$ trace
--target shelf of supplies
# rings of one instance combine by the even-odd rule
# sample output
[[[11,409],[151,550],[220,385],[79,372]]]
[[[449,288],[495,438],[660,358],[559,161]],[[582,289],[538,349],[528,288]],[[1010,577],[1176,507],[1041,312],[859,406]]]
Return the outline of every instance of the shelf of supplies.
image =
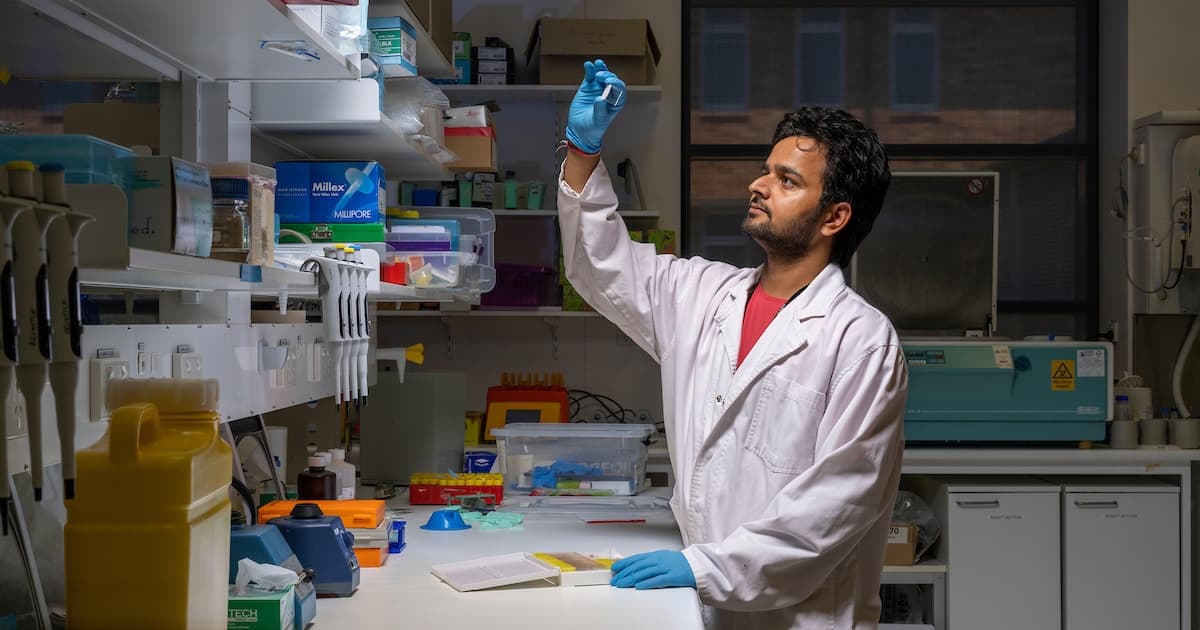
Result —
[[[443,310],[414,310],[378,311],[377,315],[381,317],[457,317],[486,318],[601,318],[600,314],[593,311],[564,311],[560,309],[547,310],[475,310],[465,311]]]
[[[87,287],[163,291],[179,290],[188,291],[248,291],[252,293],[276,295],[285,291],[292,297],[316,296],[316,280],[314,274],[266,267],[256,267],[217,259],[201,258],[129,247],[127,267],[122,269],[88,268],[80,269],[80,284]],[[251,278],[261,273],[261,280],[248,281],[243,279],[245,271]]]
[[[320,159],[376,160],[383,166],[387,179],[421,181],[452,179],[451,173],[432,157],[418,136],[408,133],[380,110],[378,84],[369,78],[355,81],[297,82],[267,82],[254,84],[252,98],[255,105],[251,124],[259,135],[300,157]]]
[[[455,104],[466,104],[489,100],[522,101],[551,100],[557,102],[565,102],[571,100],[578,89],[578,85],[559,85],[523,84],[501,85],[451,84],[439,84],[438,86]],[[629,101],[634,103],[647,102],[660,99],[662,88],[658,85],[627,85],[627,96]]]
[[[105,81],[113,80],[176,81],[181,76],[178,68],[166,59],[140,47],[55,0],[0,0],[0,50],[0,59],[12,75],[24,79]]]
[[[556,217],[558,213],[554,210],[503,209],[492,209],[493,214],[497,217]],[[621,217],[627,220],[636,219],[656,219],[660,217],[660,212],[628,211],[619,211]]]
[[[351,79],[359,77],[358,55],[342,55],[335,46],[280,0],[205,0],[201,2],[147,2],[143,0],[23,0],[32,3],[57,3],[83,16],[95,24],[170,61],[175,67],[190,75],[209,80]],[[302,58],[263,48],[261,42],[298,42],[312,57]],[[27,54],[41,54],[30,50]]]
[[[416,33],[416,63],[419,76],[438,78],[455,77],[453,59],[448,59],[433,41],[431,36],[412,12],[407,2],[400,1],[377,5],[371,5],[368,11],[369,17],[400,16],[413,27]]]
[[[899,566],[885,565],[883,568],[883,574],[943,574],[947,572],[947,566],[942,562],[935,560],[927,560],[914,565],[908,566]]]

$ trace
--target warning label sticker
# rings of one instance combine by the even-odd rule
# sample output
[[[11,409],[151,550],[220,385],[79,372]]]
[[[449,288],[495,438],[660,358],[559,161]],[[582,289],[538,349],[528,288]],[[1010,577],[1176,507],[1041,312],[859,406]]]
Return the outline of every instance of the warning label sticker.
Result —
[[[1075,360],[1051,360],[1051,391],[1075,391]]]

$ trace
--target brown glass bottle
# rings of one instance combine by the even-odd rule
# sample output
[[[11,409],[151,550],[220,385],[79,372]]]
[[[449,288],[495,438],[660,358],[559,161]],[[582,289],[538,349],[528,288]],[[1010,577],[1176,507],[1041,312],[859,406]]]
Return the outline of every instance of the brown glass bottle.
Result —
[[[298,499],[303,500],[336,500],[338,496],[336,474],[325,469],[325,461],[323,457],[309,456],[308,461],[308,468],[298,474],[297,483]]]

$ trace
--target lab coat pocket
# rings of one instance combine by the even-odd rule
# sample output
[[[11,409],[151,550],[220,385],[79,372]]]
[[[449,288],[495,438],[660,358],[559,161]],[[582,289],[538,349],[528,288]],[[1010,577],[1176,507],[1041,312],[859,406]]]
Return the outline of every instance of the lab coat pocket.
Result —
[[[824,394],[783,377],[767,374],[761,388],[751,424],[745,440],[745,447],[760,458],[771,472],[787,474],[798,474],[807,469],[813,462],[817,432],[825,405]]]

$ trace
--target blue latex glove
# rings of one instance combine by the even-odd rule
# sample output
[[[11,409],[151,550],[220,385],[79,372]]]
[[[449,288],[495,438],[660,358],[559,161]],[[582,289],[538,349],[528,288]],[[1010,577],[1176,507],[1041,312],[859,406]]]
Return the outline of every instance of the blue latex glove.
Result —
[[[584,62],[585,76],[573,99],[569,108],[566,136],[571,143],[583,151],[589,153],[599,153],[602,137],[611,122],[624,106],[627,99],[625,84],[617,75],[608,70],[604,60]],[[612,85],[614,90],[619,89],[621,93],[620,99],[615,106],[606,102],[602,95],[606,85]]]
[[[696,588],[695,577],[684,555],[678,551],[660,550],[652,552],[633,555],[622,559],[613,564],[612,569],[613,576],[610,582],[612,586],[623,588],[634,587],[639,590],[675,587],[687,587]]]

